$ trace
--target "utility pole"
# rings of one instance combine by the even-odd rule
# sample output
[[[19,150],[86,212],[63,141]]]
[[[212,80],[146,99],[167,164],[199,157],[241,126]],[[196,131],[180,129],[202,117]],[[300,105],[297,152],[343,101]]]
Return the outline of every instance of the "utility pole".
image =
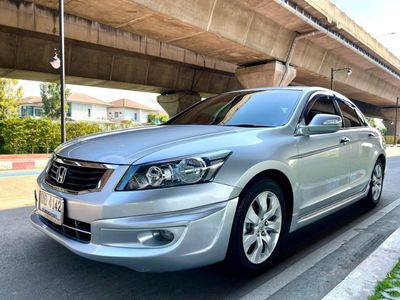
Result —
[[[65,71],[64,48],[64,0],[59,0],[59,41],[60,47],[59,45],[60,63],[60,88],[61,110],[61,141],[63,144],[66,140],[66,135],[65,112]]]

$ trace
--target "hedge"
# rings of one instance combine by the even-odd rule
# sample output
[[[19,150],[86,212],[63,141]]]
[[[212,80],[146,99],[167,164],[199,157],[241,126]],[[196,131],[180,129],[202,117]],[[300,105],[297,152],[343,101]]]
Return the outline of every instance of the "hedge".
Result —
[[[388,145],[394,144],[395,138],[394,136],[386,136],[388,135],[384,136],[384,137],[386,144],[390,144]],[[400,143],[400,139],[398,139],[397,143]]]
[[[60,126],[59,122],[46,118],[10,118],[0,121],[0,153],[10,153],[14,154],[33,153],[47,153],[51,152],[59,145],[61,140],[60,133]],[[107,124],[79,121],[66,121],[67,140],[94,133],[116,129],[132,127],[138,126],[138,123],[132,122],[124,122],[120,124]]]

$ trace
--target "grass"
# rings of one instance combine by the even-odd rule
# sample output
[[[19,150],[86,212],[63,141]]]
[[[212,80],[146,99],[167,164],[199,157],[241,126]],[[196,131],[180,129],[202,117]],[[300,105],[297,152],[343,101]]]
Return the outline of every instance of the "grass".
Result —
[[[375,289],[375,293],[368,298],[368,300],[378,300],[383,298],[381,294],[382,291],[389,288],[399,287],[400,289],[400,279],[396,278],[396,274],[400,276],[400,258],[396,265],[383,281],[378,282],[378,283]],[[391,292],[393,293],[389,293],[392,297],[396,297],[400,298],[400,293],[398,292]]]

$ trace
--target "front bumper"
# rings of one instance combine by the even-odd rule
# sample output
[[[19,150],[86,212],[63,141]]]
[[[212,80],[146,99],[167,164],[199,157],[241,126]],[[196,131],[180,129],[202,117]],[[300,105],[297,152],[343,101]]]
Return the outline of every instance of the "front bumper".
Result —
[[[173,271],[198,267],[222,261],[225,257],[227,249],[238,198],[227,201],[211,204],[195,208],[165,213],[120,218],[102,219],[91,222],[91,240],[87,244],[76,241],[65,236],[46,225],[35,211],[30,215],[33,226],[57,241],[70,250],[79,255],[94,260],[124,266],[140,271],[150,271],[154,272]],[[165,230],[169,230],[174,233],[174,239],[166,245],[142,244],[139,237],[155,230]]]

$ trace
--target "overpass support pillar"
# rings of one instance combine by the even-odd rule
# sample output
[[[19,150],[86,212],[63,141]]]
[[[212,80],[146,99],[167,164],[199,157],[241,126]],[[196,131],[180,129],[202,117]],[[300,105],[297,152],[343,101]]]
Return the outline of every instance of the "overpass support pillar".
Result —
[[[396,122],[396,108],[382,108],[381,110],[384,117],[383,124],[386,126],[387,130],[386,135],[391,136],[397,135],[397,139],[399,142],[400,138],[400,108],[398,108],[397,115],[397,125]]]
[[[264,64],[247,67],[239,67],[236,71],[236,76],[237,78],[244,88],[255,88],[259,87],[280,86],[288,86],[292,80],[296,77],[296,69],[290,65],[286,65],[278,61],[275,61]]]
[[[157,101],[165,110],[169,115],[171,117],[176,114],[184,110],[190,106],[201,100],[200,95],[196,92],[175,92],[168,94],[163,94],[157,97]]]

